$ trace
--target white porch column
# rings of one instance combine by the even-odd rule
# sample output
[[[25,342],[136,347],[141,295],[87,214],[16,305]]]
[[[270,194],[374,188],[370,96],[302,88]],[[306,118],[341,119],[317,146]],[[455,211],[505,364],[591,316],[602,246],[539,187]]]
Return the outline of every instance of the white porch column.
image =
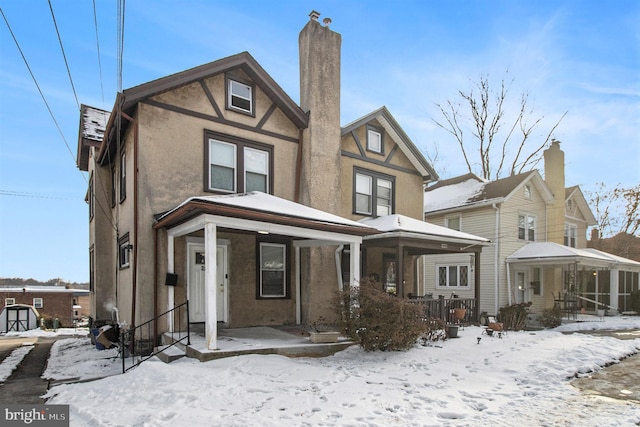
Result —
[[[617,314],[619,297],[619,271],[620,270],[616,269],[609,270],[610,278],[610,304],[611,310],[615,312],[612,314]]]
[[[170,235],[169,234],[167,242],[167,257],[168,255],[167,269],[168,273],[175,273],[175,255],[174,250],[175,240],[174,236]],[[171,310],[175,305],[174,286],[167,286],[168,290],[167,305],[167,311]],[[168,316],[168,332],[174,332],[173,316]]]
[[[350,244],[350,262],[349,285],[352,286],[359,286],[361,272],[360,271],[360,250],[361,244],[354,242]]]
[[[216,260],[217,254],[217,228],[215,223],[206,220],[205,225],[205,313],[205,336],[207,349],[214,351],[217,347],[217,282],[216,284],[217,270]]]
[[[296,324],[299,325],[301,324],[301,273],[300,268],[301,264],[300,257],[300,246],[295,246],[295,265],[296,275],[295,273],[296,299],[295,307],[296,313]]]

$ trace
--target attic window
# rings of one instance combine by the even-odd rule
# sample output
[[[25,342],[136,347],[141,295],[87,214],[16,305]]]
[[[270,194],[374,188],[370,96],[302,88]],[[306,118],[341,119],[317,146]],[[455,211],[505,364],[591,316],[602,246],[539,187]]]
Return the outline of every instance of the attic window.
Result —
[[[525,185],[524,188],[524,195],[525,199],[530,200],[531,198],[531,186],[529,185]]]
[[[371,126],[367,126],[367,150],[377,153],[383,153],[383,143],[382,132],[378,129]]]
[[[251,114],[253,114],[253,90],[252,86],[228,78],[228,108]]]

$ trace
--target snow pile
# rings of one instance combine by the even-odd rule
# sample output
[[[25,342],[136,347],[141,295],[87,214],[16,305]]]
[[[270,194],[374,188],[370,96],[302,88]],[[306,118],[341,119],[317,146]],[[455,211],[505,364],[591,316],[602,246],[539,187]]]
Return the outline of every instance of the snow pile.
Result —
[[[24,345],[13,350],[10,355],[5,358],[0,365],[0,383],[6,382],[6,380],[12,373],[22,361],[26,356],[33,348],[35,346],[28,344],[30,345]]]
[[[388,426],[392,425],[467,426],[487,425],[498,426],[527,425],[604,426],[635,425],[640,422],[640,413],[637,403],[586,395],[571,386],[570,379],[626,357],[640,350],[640,338],[626,340],[578,333],[568,335],[557,331],[509,332],[502,338],[484,336],[480,327],[468,327],[458,333],[460,337],[426,347],[416,345],[411,351],[366,353],[356,346],[326,358],[290,358],[273,355],[253,355],[234,357],[203,363],[185,358],[167,365],[154,358],[126,374],[109,377],[95,382],[56,386],[48,392],[49,404],[70,404],[72,425],[93,426],[120,425],[164,425],[287,426],[309,425],[320,426],[347,425]],[[640,329],[640,317],[625,319],[604,319],[610,330],[623,325]],[[70,366],[83,359],[79,355],[77,360],[67,360]]]

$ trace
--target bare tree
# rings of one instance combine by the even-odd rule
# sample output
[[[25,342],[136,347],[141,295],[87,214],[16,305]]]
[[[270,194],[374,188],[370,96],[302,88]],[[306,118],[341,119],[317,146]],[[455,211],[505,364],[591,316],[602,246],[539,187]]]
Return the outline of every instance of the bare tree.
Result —
[[[640,183],[632,187],[624,188],[619,184],[613,189],[609,189],[606,184],[601,182],[597,184],[596,190],[587,192],[592,207],[598,223],[597,226],[602,237],[610,237],[622,233],[633,235],[638,235],[640,232]]]
[[[533,108],[529,107],[529,93],[523,93],[520,97],[519,106],[512,114],[507,105],[509,90],[503,77],[496,91],[492,89],[488,76],[483,75],[478,82],[473,82],[472,88],[468,91],[458,90],[461,99],[457,102],[449,100],[444,104],[435,104],[444,120],[440,121],[433,119],[435,124],[453,136],[459,144],[469,172],[474,172],[474,163],[470,155],[477,151],[479,157],[480,175],[487,180],[497,179],[507,175],[515,175],[535,166],[541,159],[543,149],[550,143],[553,133],[565,116],[567,112],[551,127],[545,139],[535,145],[529,143],[544,117],[533,117]],[[473,137],[471,142],[464,135],[468,129]]]

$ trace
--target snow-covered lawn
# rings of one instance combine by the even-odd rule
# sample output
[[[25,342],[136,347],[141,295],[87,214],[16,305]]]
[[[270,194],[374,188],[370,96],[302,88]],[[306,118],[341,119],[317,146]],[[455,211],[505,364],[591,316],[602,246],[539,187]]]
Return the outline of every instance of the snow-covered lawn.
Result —
[[[640,407],[636,402],[616,400],[584,394],[571,386],[570,379],[624,358],[640,349],[640,338],[625,340],[577,333],[566,335],[557,330],[604,329],[640,329],[640,317],[614,317],[604,321],[564,325],[553,331],[529,332],[510,332],[502,338],[484,336],[480,327],[466,327],[458,337],[429,347],[417,346],[410,351],[366,353],[356,346],[326,358],[290,358],[273,355],[252,355],[228,358],[204,363],[184,358],[168,365],[154,358],[124,375],[114,375],[97,381],[56,386],[46,394],[49,404],[70,404],[72,426],[146,426],[175,425],[204,426],[512,426],[634,426],[640,424]],[[87,344],[88,339],[61,340],[55,344],[46,375],[55,378],[87,377],[113,374],[119,367],[118,360],[95,362],[106,354]]]

